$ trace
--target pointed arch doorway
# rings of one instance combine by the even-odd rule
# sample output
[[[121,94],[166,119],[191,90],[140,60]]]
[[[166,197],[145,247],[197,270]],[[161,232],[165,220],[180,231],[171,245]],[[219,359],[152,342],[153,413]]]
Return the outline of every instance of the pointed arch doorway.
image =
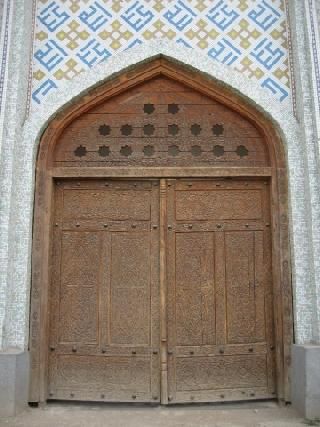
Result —
[[[292,331],[288,249],[287,190],[285,163],[281,142],[269,123],[243,101],[199,75],[162,59],[157,59],[97,88],[57,117],[49,126],[41,140],[37,166],[33,269],[33,284],[42,296],[32,302],[32,323],[31,338],[32,370],[30,401],[44,401],[49,399],[168,403],[228,401],[272,398],[289,399],[288,381],[289,349]]]

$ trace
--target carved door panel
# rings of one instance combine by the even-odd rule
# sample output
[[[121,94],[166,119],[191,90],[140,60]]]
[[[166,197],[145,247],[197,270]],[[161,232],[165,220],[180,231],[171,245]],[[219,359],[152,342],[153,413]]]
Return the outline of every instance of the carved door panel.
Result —
[[[111,401],[158,401],[160,396],[159,333],[159,228],[152,225],[159,223],[159,182],[145,181],[115,181],[89,180],[77,182],[71,180],[57,183],[55,194],[55,211],[51,273],[50,304],[48,399],[63,399]]]
[[[167,237],[168,283],[168,399],[170,403],[178,402],[243,400],[275,397],[274,349],[272,303],[272,282],[269,205],[269,186],[267,182],[255,180],[221,180],[177,181],[168,181],[168,228]]]
[[[274,346],[272,304],[272,282],[269,199],[269,184],[261,180],[162,180],[161,211],[159,204],[159,181],[107,181],[103,180],[63,181],[56,184],[54,230],[51,270],[48,399],[59,399],[138,402],[160,401],[160,373],[159,346],[161,341],[162,371],[168,362],[168,393],[165,375],[162,384],[163,403],[181,402],[243,400],[275,397]],[[160,302],[160,280],[164,283],[167,268],[167,297]],[[166,245],[159,242],[159,223],[167,229]],[[160,328],[168,331],[160,341]],[[159,258],[163,271],[159,272]]]

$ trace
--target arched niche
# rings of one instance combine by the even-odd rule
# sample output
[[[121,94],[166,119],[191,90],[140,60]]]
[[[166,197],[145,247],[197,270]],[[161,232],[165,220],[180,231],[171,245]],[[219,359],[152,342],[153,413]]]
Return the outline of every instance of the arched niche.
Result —
[[[287,203],[288,196],[286,162],[282,141],[270,122],[238,95],[218,85],[196,72],[163,58],[158,58],[120,75],[104,84],[91,90],[81,99],[66,108],[53,119],[41,138],[37,160],[34,229],[33,264],[33,288],[39,289],[37,298],[32,298],[31,320],[31,341],[32,369],[30,401],[43,401],[47,399],[48,309],[50,274],[49,263],[53,223],[52,208],[54,183],[59,179],[94,178],[120,179],[125,178],[228,178],[265,179],[270,185],[272,244],[273,316],[275,339],[277,398],[283,400],[290,400],[289,381],[290,347],[292,340],[292,312]]]

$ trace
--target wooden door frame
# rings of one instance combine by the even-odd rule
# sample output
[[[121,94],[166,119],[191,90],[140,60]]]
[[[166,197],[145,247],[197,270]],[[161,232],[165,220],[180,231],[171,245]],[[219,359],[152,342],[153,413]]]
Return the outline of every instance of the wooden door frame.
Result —
[[[52,211],[54,180],[61,178],[104,178],[113,179],[174,178],[269,177],[271,185],[272,249],[274,314],[276,353],[277,395],[279,400],[290,401],[290,381],[289,377],[290,357],[293,334],[292,299],[288,214],[288,188],[286,156],[281,139],[271,122],[239,95],[216,83],[209,77],[160,57],[138,66],[93,89],[74,104],[57,114],[43,134],[38,151],[36,170],[34,221],[32,257],[32,276],[30,322],[31,383],[29,402],[44,402],[46,398],[48,340],[48,293],[50,276],[49,265],[52,222]],[[258,128],[263,136],[268,147],[271,167],[99,167],[57,168],[53,167],[53,155],[55,146],[63,130],[75,119],[97,105],[137,85],[160,75],[173,79],[221,103],[240,114]]]

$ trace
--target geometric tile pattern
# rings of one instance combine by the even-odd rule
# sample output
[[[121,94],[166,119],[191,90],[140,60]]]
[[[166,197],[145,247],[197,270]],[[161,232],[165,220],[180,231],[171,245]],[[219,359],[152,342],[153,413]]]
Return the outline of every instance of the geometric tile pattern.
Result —
[[[62,80],[68,80],[117,53],[152,39],[164,38],[201,51],[214,60],[232,67],[241,72],[249,78],[257,80],[263,88],[273,94],[274,98],[282,102],[288,101],[290,94],[286,15],[283,0],[130,0],[37,0],[36,26],[34,45],[33,78],[32,100],[34,104],[42,104],[49,93],[57,88]]]

